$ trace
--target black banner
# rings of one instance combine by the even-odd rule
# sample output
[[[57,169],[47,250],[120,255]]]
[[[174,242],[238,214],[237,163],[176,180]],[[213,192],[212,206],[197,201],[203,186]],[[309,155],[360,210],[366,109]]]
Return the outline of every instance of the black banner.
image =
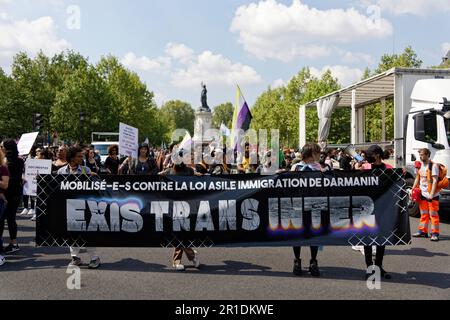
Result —
[[[326,245],[400,245],[409,244],[411,240],[405,185],[402,170],[375,170],[371,172],[292,172],[272,176],[242,175],[188,177],[176,176],[109,176],[93,178],[85,176],[55,176],[47,175],[38,177],[37,220],[37,246],[155,247],[182,246],[188,247],[233,246],[247,247],[258,246]]]

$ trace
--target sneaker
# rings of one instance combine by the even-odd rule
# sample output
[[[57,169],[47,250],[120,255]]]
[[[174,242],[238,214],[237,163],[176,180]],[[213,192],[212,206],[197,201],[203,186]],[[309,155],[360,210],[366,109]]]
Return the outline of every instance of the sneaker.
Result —
[[[439,240],[439,235],[435,234],[434,233],[431,237],[431,241],[436,242],[440,241]]]
[[[80,266],[82,265],[82,261],[81,258],[77,257],[72,257],[72,259],[70,263],[69,262],[69,267],[72,266]]]
[[[297,276],[302,276],[302,270],[301,263],[301,259],[295,259],[294,261],[293,274]]]
[[[20,214],[21,216],[29,214],[28,213],[28,209],[24,208],[22,212]]]
[[[198,256],[198,252],[194,250],[194,257],[192,261],[193,264],[195,268],[199,268],[200,264],[200,262]]]
[[[0,254],[0,266],[2,266],[6,263],[6,259],[2,256]]]
[[[31,217],[30,221],[36,221],[36,214],[34,214],[32,218]]]
[[[35,210],[34,209],[30,209],[28,212],[28,215],[31,216],[35,215]]]
[[[10,254],[20,251],[20,249],[18,245],[17,244],[13,245],[15,244],[9,244],[8,246],[4,248],[4,252],[7,254]]]
[[[89,269],[96,269],[100,267],[101,263],[101,262],[99,257],[95,257],[93,258],[92,258],[88,266]]]
[[[320,271],[318,265],[318,261],[316,260],[311,260],[310,263],[309,271],[311,275],[315,277],[319,277],[320,275]]]
[[[185,269],[184,265],[180,264],[176,264],[178,265],[174,265],[174,269],[177,271],[185,271]]]
[[[415,238],[428,238],[428,234],[421,231],[418,232],[412,235]]]
[[[364,256],[364,247],[362,246],[352,246],[352,248],[354,251],[358,251],[362,253]]]
[[[389,273],[382,268],[380,268],[381,272],[381,276],[385,279],[390,280],[392,277]]]

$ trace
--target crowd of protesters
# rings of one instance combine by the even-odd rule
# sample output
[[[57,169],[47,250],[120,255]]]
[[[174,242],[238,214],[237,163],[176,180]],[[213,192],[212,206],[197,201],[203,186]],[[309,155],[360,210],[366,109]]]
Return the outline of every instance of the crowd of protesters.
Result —
[[[55,148],[33,148],[28,157],[19,157],[15,140],[4,140],[0,145],[0,254],[6,255],[12,254],[20,250],[17,240],[17,231],[16,214],[22,200],[23,207],[22,216],[30,215],[32,220],[36,220],[35,201],[34,197],[23,196],[24,168],[27,159],[43,159],[52,160],[52,174],[102,175],[179,175],[190,176],[238,174],[265,174],[271,172],[274,163],[279,162],[275,172],[300,171],[367,170],[378,168],[393,168],[382,161],[390,158],[392,151],[384,151],[378,146],[371,146],[368,150],[358,152],[363,160],[357,161],[340,149],[334,149],[323,152],[317,144],[308,144],[298,151],[289,148],[281,149],[278,154],[273,154],[270,150],[259,156],[249,143],[245,143],[245,149],[242,156],[237,158],[235,167],[227,163],[227,149],[208,146],[202,150],[203,156],[197,162],[192,151],[190,161],[173,162],[175,151],[179,159],[186,159],[186,151],[172,144],[169,148],[153,148],[147,144],[141,144],[137,151],[137,159],[130,156],[120,157],[118,145],[109,146],[107,160],[102,164],[99,154],[94,147],[85,145],[63,146]],[[382,275],[386,280],[392,278],[383,268],[384,247],[374,248],[375,262],[373,258],[371,245],[360,249],[365,256],[367,267],[375,265],[381,269]],[[173,268],[178,271],[186,270],[181,261],[183,252],[197,269],[200,264],[197,250],[179,247],[175,249],[173,256]],[[311,246],[311,255],[309,271],[312,276],[321,276],[317,259],[319,247]],[[298,276],[302,275],[301,256],[301,247],[294,247],[294,262],[293,273]],[[70,247],[71,260],[70,265],[79,266],[82,262],[79,256],[80,248]],[[88,250],[91,255],[88,267],[94,269],[100,267],[100,258],[93,249]],[[9,244],[4,248],[2,240],[6,220],[10,237]],[[5,258],[0,255],[0,265],[4,264]],[[222,159],[222,161],[205,161],[205,159]],[[425,234],[425,229],[422,225],[420,236]]]

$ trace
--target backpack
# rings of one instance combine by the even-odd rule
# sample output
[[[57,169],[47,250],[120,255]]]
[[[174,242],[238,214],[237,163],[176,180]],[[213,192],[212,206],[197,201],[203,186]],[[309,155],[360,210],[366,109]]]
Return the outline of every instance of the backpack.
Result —
[[[437,165],[439,169],[438,180],[437,185],[436,192],[438,192],[442,189],[444,189],[448,188],[450,184],[448,179],[447,176],[447,167],[439,163],[434,163],[430,161],[426,172],[428,183],[428,192],[431,192],[432,188],[432,184],[433,184],[431,175],[433,164]]]

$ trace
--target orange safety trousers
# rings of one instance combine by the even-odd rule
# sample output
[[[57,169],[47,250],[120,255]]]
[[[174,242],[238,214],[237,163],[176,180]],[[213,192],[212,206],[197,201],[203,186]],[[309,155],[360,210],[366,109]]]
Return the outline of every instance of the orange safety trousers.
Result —
[[[431,217],[431,233],[438,235],[440,234],[439,223],[440,222],[439,217],[439,201],[435,200],[429,202],[426,200],[420,200],[419,203],[420,211],[421,215],[419,227],[419,230],[424,233],[428,233],[429,223]]]

